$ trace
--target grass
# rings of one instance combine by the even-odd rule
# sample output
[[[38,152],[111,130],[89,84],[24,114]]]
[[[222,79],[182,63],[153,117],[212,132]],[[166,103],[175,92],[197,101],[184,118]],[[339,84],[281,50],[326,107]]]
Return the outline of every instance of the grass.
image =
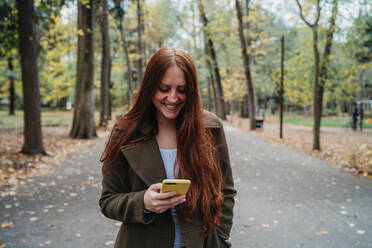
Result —
[[[311,126],[313,125],[313,121],[312,117],[306,117],[299,115],[284,115],[283,121],[285,123],[297,125],[307,126]],[[351,118],[337,117],[323,117],[321,121],[321,126],[324,127],[337,127],[341,128],[346,126],[344,125],[349,121],[351,121]],[[372,123],[367,123],[364,119],[363,128],[369,129],[372,129]]]
[[[54,110],[44,109],[41,114],[42,126],[65,126],[67,127],[72,124],[73,113],[72,111],[68,111]],[[23,115],[23,110],[17,110],[15,116],[9,116],[7,110],[0,110],[0,127],[23,127],[24,122]],[[95,122],[98,123],[99,121],[99,114],[98,110],[95,114]]]

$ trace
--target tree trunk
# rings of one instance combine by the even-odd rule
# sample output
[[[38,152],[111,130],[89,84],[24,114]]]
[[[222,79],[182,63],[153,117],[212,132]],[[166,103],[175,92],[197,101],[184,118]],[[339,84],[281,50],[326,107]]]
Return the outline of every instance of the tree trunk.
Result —
[[[112,59],[110,55],[109,68],[108,85],[109,86],[108,95],[108,99],[109,105],[108,103],[109,107],[108,108],[109,112],[108,116],[108,120],[112,120],[112,101],[111,90],[113,86],[113,84],[111,80],[112,61]]]
[[[240,117],[245,118],[249,118],[250,116],[249,110],[248,107],[249,106],[248,101],[248,94],[245,94],[242,99],[240,103]]]
[[[142,58],[143,53],[142,42],[142,21],[141,19],[142,15],[141,4],[141,0],[137,0],[137,21],[138,27],[137,25],[138,38],[137,42],[138,42],[138,56],[137,81],[137,88],[139,87],[142,81],[142,63],[143,65]]]
[[[239,38],[240,36],[241,51],[243,59],[245,72],[246,79],[247,83],[248,97],[248,102],[250,121],[250,130],[256,130],[255,110],[253,86],[250,69],[250,59],[248,55],[247,50],[246,43],[244,35],[242,16],[242,12],[239,0],[235,0],[238,20]]]
[[[358,80],[359,88],[358,101],[362,101],[363,99],[364,85],[363,80],[364,82],[364,76],[366,69],[361,66],[360,67],[358,74],[359,74]]]
[[[127,67],[127,77],[128,89],[127,93],[128,97],[128,101],[130,104],[133,103],[134,99],[133,89],[132,82],[132,77],[131,62],[129,58],[128,42],[126,41],[125,37],[123,23],[122,25],[123,18],[124,13],[119,13],[117,20],[118,25],[120,33],[120,35],[123,45],[125,56],[126,63]],[[116,8],[120,8],[120,0],[116,0],[115,3],[116,4]],[[125,73],[124,76],[125,78]]]
[[[24,144],[21,151],[22,153],[31,154],[46,154],[43,146],[41,120],[41,114],[40,97],[38,73],[37,60],[38,55],[37,48],[38,46],[36,34],[36,17],[34,7],[34,0],[17,0],[18,17],[19,27],[19,49],[21,60],[23,94],[24,116]]]
[[[320,98],[321,91],[319,85],[319,67],[320,59],[318,45],[318,26],[320,15],[321,10],[320,5],[320,0],[317,0],[317,8],[316,17],[314,23],[310,24],[304,17],[302,11],[302,7],[299,2],[299,0],[296,1],[300,10],[300,16],[303,21],[312,29],[313,35],[313,41],[314,63],[314,68],[315,74],[314,72],[313,105],[313,150],[320,150],[320,134],[321,118],[322,106],[320,105],[321,101],[321,96]]]
[[[335,24],[336,18],[338,11],[338,0],[333,0],[332,14],[329,20],[329,27],[327,31],[326,40],[323,56],[321,64],[319,71],[320,75],[320,79],[318,93],[319,94],[318,99],[319,99],[316,105],[317,111],[318,116],[316,116],[318,122],[317,127],[320,129],[316,131],[319,133],[320,132],[321,120],[322,116],[323,102],[324,87],[327,79],[328,77],[327,71],[329,64],[329,57],[331,53],[331,49],[333,42],[333,35],[336,27]],[[313,147],[313,149],[319,149],[320,151],[320,144],[319,146]],[[318,142],[320,143],[319,139],[319,137],[317,141]]]
[[[207,99],[207,107],[208,111],[211,111],[212,107],[212,103],[211,88],[211,81],[210,77],[207,77],[207,88],[208,86],[207,90],[208,88],[207,94],[208,92]]]
[[[205,44],[204,50],[206,55],[206,59],[205,59],[207,67],[209,71],[210,75],[210,85],[212,89],[214,102],[215,113],[218,115],[219,112],[218,107],[218,99],[215,86],[215,78],[213,72],[212,65],[210,61],[210,58],[207,46],[207,42],[205,38]],[[205,35],[203,36],[205,37]]]
[[[322,106],[318,104],[321,102],[320,96],[319,77],[319,62],[318,37],[317,26],[313,26],[313,44],[314,60],[315,58],[314,65],[315,69],[314,80],[314,91],[313,106],[314,110],[313,119],[313,149],[316,150],[320,150],[320,136],[321,118]]]
[[[210,33],[208,29],[208,20],[205,13],[204,8],[202,1],[203,0],[198,0],[198,5],[200,13],[200,16],[203,23],[203,30],[205,37],[207,41],[207,50],[212,62],[213,72],[214,70],[215,82],[217,87],[218,97],[218,110],[217,114],[221,119],[226,120],[225,105],[223,93],[223,89],[222,87],[220,74],[216,56],[216,54],[212,38]]]
[[[211,86],[213,94],[213,99],[214,99],[213,103],[216,115],[218,112],[218,99],[217,92],[215,84],[215,82],[212,78],[211,80]]]
[[[15,115],[15,91],[14,84],[13,67],[12,59],[9,55],[8,60],[8,69],[11,73],[9,77],[10,86],[9,87],[9,115]]]
[[[110,95],[109,87],[110,81],[109,83],[110,77],[109,79],[110,73],[110,62],[111,58],[110,51],[110,44],[108,19],[107,0],[100,0],[102,9],[101,14],[101,20],[100,25],[102,40],[102,45],[101,78],[101,86],[100,107],[101,105],[100,114],[100,121],[99,125],[105,127],[107,126],[109,117],[109,93]]]
[[[90,0],[83,4],[78,0],[78,30],[83,30],[83,35],[78,35],[78,49],[77,53],[78,57],[77,66],[77,73],[75,95],[74,112],[72,128],[70,132],[70,137],[74,138],[89,139],[97,136],[94,119],[94,75],[94,45],[93,41],[94,27],[93,23],[94,11],[93,0]]]

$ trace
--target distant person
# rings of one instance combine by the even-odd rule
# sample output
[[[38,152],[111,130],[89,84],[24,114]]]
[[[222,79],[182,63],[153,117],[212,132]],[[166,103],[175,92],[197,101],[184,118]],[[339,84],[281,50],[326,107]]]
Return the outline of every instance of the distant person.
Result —
[[[359,121],[360,131],[364,130],[363,129],[363,125],[364,113],[363,108],[363,104],[362,102],[360,106]]]
[[[162,48],[153,55],[148,64],[133,107],[127,114],[116,121],[101,158],[103,179],[102,184],[102,193],[99,202],[103,215],[122,222],[120,230],[116,239],[115,248],[159,248],[168,247],[207,248],[230,247],[229,237],[232,224],[235,192],[226,141],[222,124],[216,116],[202,109],[195,66],[190,56],[184,51],[174,48]],[[175,192],[158,193],[164,178],[190,179],[191,184],[186,196],[177,196]]]
[[[359,113],[358,114],[358,109],[357,105],[356,105],[352,114],[352,126],[353,130],[356,130],[357,128],[358,117]]]

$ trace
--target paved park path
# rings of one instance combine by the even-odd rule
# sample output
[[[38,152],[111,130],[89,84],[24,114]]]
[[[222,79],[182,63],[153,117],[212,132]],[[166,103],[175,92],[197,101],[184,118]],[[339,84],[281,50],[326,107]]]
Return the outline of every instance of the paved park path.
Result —
[[[266,141],[226,125],[226,134],[229,146],[234,177],[238,193],[236,201],[234,224],[231,236],[233,247],[269,247],[372,247],[372,181],[345,173],[329,163]],[[119,222],[109,220],[101,215],[98,205],[100,190],[100,169],[98,159],[103,149],[104,139],[99,139],[95,144],[68,159],[64,166],[58,166],[52,174],[39,178],[27,179],[25,186],[14,195],[0,197],[0,224],[11,223],[11,228],[0,228],[0,247],[12,248],[56,247],[60,248],[89,247],[112,247],[119,227]]]

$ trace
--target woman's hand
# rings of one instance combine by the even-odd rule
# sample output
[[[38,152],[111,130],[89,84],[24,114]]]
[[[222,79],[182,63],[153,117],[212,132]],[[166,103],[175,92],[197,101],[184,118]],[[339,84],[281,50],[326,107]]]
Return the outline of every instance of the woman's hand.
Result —
[[[163,193],[158,193],[158,191],[160,191],[162,184],[160,183],[156,183],[158,184],[152,184],[145,193],[144,196],[144,204],[145,210],[156,213],[162,213],[166,211],[168,209],[186,201],[186,199],[184,195],[179,195],[174,191],[167,192]]]

